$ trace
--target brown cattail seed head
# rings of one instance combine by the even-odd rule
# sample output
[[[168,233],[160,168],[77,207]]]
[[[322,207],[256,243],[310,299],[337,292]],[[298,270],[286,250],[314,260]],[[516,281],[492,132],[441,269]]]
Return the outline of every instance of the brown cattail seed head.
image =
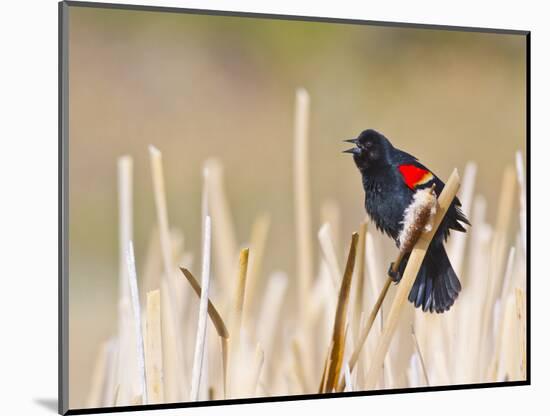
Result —
[[[437,208],[437,197],[434,190],[434,185],[430,188],[426,188],[415,191],[411,204],[406,208],[402,222],[403,226],[398,237],[399,246],[402,253],[406,253],[411,251],[422,232],[431,230],[433,218]]]

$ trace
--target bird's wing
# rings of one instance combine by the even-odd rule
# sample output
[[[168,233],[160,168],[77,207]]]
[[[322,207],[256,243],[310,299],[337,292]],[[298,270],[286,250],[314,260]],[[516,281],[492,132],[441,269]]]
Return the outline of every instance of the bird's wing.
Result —
[[[401,175],[406,186],[413,191],[429,187],[435,184],[435,191],[438,196],[442,191],[445,184],[432,172],[418,161],[414,160],[401,163],[397,168]],[[449,234],[449,228],[463,232],[467,231],[460,222],[470,225],[469,221],[461,210],[461,203],[456,196],[453,200],[452,207],[446,215],[447,216],[444,235],[446,239]]]
[[[423,165],[416,161],[409,161],[396,166],[406,186],[413,191],[418,188],[424,188],[430,186],[435,183],[436,187],[436,193],[439,193],[443,187],[443,183],[439,179],[439,178]]]

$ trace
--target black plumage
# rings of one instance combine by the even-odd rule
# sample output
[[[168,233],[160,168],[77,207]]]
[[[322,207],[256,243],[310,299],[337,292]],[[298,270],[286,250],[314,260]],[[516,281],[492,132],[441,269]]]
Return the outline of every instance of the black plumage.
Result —
[[[364,130],[356,139],[346,140],[356,145],[345,152],[352,154],[356,165],[362,176],[362,182],[365,193],[365,209],[378,229],[387,234],[399,246],[398,236],[403,226],[404,212],[412,202],[414,193],[418,190],[435,185],[435,192],[439,196],[445,184],[432,172],[411,155],[394,147],[387,138],[375,130]],[[450,230],[465,232],[464,224],[470,224],[460,208],[460,201],[456,196],[434,236],[408,298],[417,307],[421,307],[425,311],[441,313],[449,309],[457,298],[462,287],[451,265],[444,247],[444,243],[450,234]],[[392,276],[396,282],[400,280],[406,266],[408,255],[406,255],[400,264],[398,272]]]

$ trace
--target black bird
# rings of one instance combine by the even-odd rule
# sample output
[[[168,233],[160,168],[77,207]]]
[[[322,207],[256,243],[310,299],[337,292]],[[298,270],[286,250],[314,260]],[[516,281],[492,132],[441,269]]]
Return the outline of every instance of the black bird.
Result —
[[[343,152],[352,154],[356,165],[360,172],[365,193],[365,209],[378,228],[392,238],[399,248],[399,234],[403,226],[402,222],[406,208],[410,205],[417,190],[435,185],[435,191],[438,196],[445,185],[440,179],[413,156],[394,147],[384,135],[372,129],[364,130],[356,139],[344,140],[356,146]],[[441,313],[448,310],[454,303],[461,289],[461,284],[451,265],[444,247],[444,243],[452,230],[465,232],[464,224],[471,225],[460,208],[460,201],[455,197],[431,242],[408,298],[416,307],[426,311]],[[395,282],[399,282],[403,274],[408,258],[408,253],[401,262],[397,273],[392,273],[390,264],[390,275]]]

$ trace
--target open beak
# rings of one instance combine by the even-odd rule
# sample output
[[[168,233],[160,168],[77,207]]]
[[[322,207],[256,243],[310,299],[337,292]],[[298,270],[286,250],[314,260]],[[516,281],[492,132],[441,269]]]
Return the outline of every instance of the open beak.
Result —
[[[358,147],[354,147],[343,151],[343,153],[357,154],[361,153],[361,149]],[[346,142],[356,144],[358,143],[358,139],[347,139],[343,141]]]

